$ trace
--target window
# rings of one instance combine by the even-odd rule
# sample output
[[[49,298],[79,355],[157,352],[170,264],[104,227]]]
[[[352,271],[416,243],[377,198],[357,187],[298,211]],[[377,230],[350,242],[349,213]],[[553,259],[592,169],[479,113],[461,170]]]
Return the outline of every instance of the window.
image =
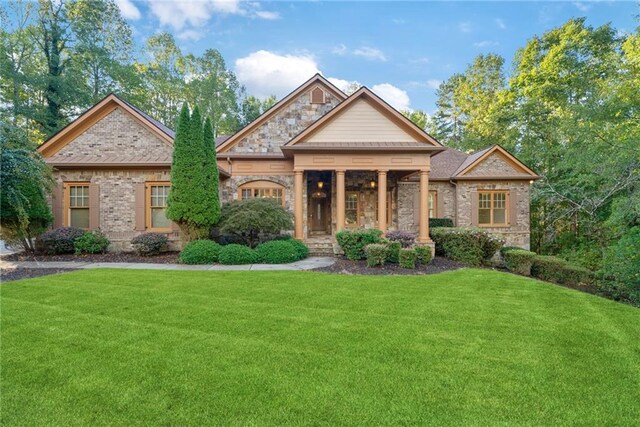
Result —
[[[478,224],[488,226],[500,226],[507,225],[507,191],[483,191],[478,193]]]
[[[240,186],[238,191],[239,193],[240,200],[255,198],[268,198],[273,199],[283,207],[285,202],[284,193],[284,188],[278,184],[268,181],[253,181]]]
[[[358,192],[347,192],[345,202],[345,225],[354,227],[358,225]]]
[[[428,218],[436,218],[437,216],[437,192],[435,191],[429,191],[428,202]]]
[[[65,224],[71,227],[75,227],[83,229],[89,229],[90,227],[89,185],[89,183],[64,183],[65,197]]]
[[[146,182],[146,228],[155,231],[171,231],[171,222],[166,216],[167,200],[170,188],[170,184],[167,182]]]

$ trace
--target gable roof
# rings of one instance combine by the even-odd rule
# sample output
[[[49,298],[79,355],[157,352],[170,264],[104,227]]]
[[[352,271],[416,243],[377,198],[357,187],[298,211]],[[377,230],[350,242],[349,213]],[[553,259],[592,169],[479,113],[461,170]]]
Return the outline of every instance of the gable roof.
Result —
[[[431,170],[429,176],[430,180],[448,180],[452,178],[460,165],[469,157],[466,153],[450,148],[446,148],[445,150],[432,156],[430,164]]]
[[[135,119],[154,133],[162,140],[171,145],[175,135],[173,131],[137,108],[112,93],[108,95],[66,126],[52,136],[36,149],[46,158],[52,156],[96,122],[105,117],[119,107],[134,117]]]
[[[311,125],[301,132],[282,147],[283,151],[290,150],[299,150],[325,148],[330,149],[415,149],[421,149],[431,151],[444,148],[438,141],[396,110],[365,86],[363,86],[341,103]],[[414,141],[363,142],[359,141],[355,142],[317,141],[309,142],[308,139],[329,125],[356,105],[360,101],[364,101],[396,125],[401,130],[412,137]]]
[[[536,179],[540,178],[536,173],[529,168],[522,162],[499,145],[494,145],[492,146],[469,155],[465,161],[460,165],[454,173],[455,177],[459,178],[463,177],[484,160],[493,154],[497,153],[506,159],[516,170],[520,170],[522,174],[532,179]]]
[[[270,108],[252,122],[228,138],[217,147],[218,152],[222,152],[244,137],[264,123],[295,100],[300,94],[311,87],[315,84],[323,85],[328,91],[341,100],[347,99],[347,95],[318,73],[316,74]]]

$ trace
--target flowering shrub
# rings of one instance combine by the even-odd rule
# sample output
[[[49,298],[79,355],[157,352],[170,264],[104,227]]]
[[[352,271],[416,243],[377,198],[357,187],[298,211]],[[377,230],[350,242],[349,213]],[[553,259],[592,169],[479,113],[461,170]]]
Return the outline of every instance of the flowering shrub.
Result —
[[[402,248],[410,248],[415,244],[416,236],[415,234],[410,232],[404,231],[388,231],[385,236],[389,240],[395,242],[399,242]]]

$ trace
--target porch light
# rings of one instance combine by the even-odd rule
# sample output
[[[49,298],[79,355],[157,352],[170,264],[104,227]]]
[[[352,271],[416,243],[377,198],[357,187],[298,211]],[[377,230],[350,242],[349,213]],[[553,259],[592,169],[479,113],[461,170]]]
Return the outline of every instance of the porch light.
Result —
[[[322,189],[324,184],[323,181],[318,181],[317,186],[320,189]]]
[[[370,186],[371,188],[375,188],[376,184],[375,180],[371,180],[370,182]]]

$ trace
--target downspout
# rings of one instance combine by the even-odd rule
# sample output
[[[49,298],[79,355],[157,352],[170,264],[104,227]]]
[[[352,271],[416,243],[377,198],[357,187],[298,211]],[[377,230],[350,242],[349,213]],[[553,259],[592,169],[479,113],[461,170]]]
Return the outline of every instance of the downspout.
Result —
[[[455,187],[454,198],[454,226],[458,227],[458,188],[457,183],[450,179],[449,182],[451,184]]]

